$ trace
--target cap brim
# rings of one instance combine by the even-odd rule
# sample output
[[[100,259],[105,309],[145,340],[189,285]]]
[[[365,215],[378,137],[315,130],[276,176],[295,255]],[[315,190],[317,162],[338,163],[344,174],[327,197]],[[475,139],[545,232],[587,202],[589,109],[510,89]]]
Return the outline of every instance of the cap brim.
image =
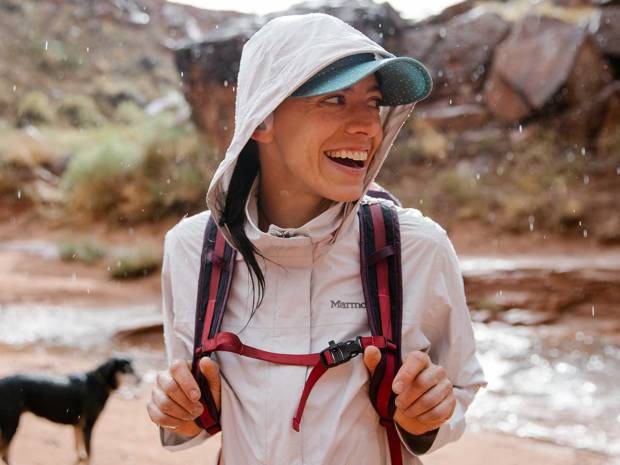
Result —
[[[293,93],[292,97],[307,97],[321,95],[350,87],[360,80],[376,72],[382,95],[381,106],[393,106],[417,102],[427,97],[432,89],[432,79],[430,73],[422,63],[410,57],[393,57],[356,63],[331,69],[327,68],[313,77]]]

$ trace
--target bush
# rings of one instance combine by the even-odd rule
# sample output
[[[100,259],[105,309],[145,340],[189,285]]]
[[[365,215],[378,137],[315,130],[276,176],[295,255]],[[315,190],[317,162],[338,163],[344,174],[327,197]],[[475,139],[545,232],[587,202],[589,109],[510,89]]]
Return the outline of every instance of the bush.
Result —
[[[155,272],[160,268],[162,259],[159,249],[154,246],[143,246],[145,245],[134,248],[127,248],[118,250],[111,259],[107,268],[111,276],[116,279],[126,279],[144,277]]]
[[[22,98],[18,104],[17,115],[18,120],[17,122],[20,127],[28,125],[47,124],[52,122],[55,116],[54,110],[46,94],[39,91],[33,91],[28,93]]]
[[[89,217],[106,215],[123,209],[123,199],[125,190],[132,190],[131,186],[140,178],[139,173],[141,169],[144,157],[144,152],[141,146],[128,140],[119,138],[108,140],[101,144],[79,150],[70,161],[63,178],[62,185],[67,197],[67,206],[76,214]],[[150,198],[142,201],[148,206]],[[135,200],[131,199],[131,203],[135,204]]]
[[[70,162],[64,175],[62,184],[66,195],[66,205],[72,216],[78,216],[88,220],[97,217],[114,218],[125,222],[157,219],[170,212],[185,213],[204,206],[204,199],[210,178],[217,165],[216,157],[209,153],[194,126],[190,124],[175,126],[166,120],[158,119],[124,131],[109,132],[107,139],[78,151]]]
[[[127,100],[120,103],[116,109],[115,113],[114,118],[117,122],[125,124],[133,124],[142,122],[145,118],[145,114],[141,107],[134,102],[129,100]]]
[[[79,261],[90,265],[95,263],[106,255],[106,249],[91,238],[83,238],[76,242],[67,240],[63,241],[58,244],[58,249],[59,257],[64,261]]]
[[[80,128],[95,127],[103,124],[104,119],[93,99],[84,95],[71,95],[64,98],[58,108],[58,113],[66,122],[72,126]]]

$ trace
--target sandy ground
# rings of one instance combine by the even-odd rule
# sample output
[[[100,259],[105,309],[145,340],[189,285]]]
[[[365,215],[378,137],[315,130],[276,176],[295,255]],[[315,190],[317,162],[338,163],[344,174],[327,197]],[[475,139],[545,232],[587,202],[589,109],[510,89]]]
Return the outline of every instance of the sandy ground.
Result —
[[[217,452],[218,444],[217,438],[193,449],[172,453],[161,448],[156,427],[149,421],[145,408],[155,371],[164,365],[160,336],[157,332],[131,346],[113,347],[138,354],[137,365],[144,377],[139,385],[130,384],[112,395],[94,430],[92,465],[131,464],[140,465],[194,463],[209,463]],[[85,304],[89,305],[153,303],[159,301],[159,279],[156,275],[139,281],[119,282],[110,280],[103,268],[61,262],[15,252],[0,252],[0,304],[14,302]],[[424,463],[431,465],[477,465],[481,463],[497,465],[598,465],[608,463],[604,457],[551,444],[494,433],[468,431],[460,441],[424,458]],[[71,427],[54,424],[25,413],[11,450],[12,465],[75,464],[73,431]],[[34,372],[66,373],[91,369],[106,357],[106,352],[89,353],[61,350],[47,350],[40,348],[13,348],[0,345],[0,377],[17,372]],[[472,240],[470,235],[452,234],[458,253],[515,253],[539,250],[557,253],[600,249],[593,243],[554,242],[547,246],[547,239],[538,236],[527,239],[489,241],[483,238]],[[54,240],[61,232],[43,231],[30,221],[22,218],[0,225],[0,241],[34,239]],[[156,245],[170,225],[156,225],[137,232],[131,228],[109,231],[98,228],[82,231],[117,243],[130,242],[145,233]],[[148,350],[141,350],[137,343],[149,343]]]

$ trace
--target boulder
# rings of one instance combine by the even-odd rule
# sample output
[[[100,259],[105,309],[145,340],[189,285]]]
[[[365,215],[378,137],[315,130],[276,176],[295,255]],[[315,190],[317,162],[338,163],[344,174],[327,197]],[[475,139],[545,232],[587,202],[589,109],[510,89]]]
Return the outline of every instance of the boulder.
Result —
[[[439,99],[449,96],[462,103],[474,102],[476,93],[481,89],[496,46],[506,36],[510,29],[510,24],[494,13],[485,12],[479,7],[457,16],[442,24],[436,24],[412,29],[403,34],[399,53],[419,58],[428,66],[433,76],[434,90],[431,99]]]
[[[514,25],[507,39],[496,48],[492,70],[485,87],[485,97],[487,105],[492,114],[503,121],[514,123],[539,112],[547,105],[558,107],[570,107],[580,105],[583,101],[599,92],[611,81],[612,77],[606,62],[598,49],[582,27],[549,17],[528,16]]]

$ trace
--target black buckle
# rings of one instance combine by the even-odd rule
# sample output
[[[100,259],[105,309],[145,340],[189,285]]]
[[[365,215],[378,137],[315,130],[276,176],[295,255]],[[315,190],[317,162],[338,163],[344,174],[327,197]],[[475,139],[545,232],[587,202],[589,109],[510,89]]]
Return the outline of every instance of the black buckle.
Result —
[[[355,340],[352,340],[335,343],[333,340],[329,342],[329,347],[325,349],[319,354],[323,365],[327,368],[331,368],[346,362],[363,352],[363,349],[359,335]],[[325,352],[329,352],[334,360],[331,362],[326,359]]]

